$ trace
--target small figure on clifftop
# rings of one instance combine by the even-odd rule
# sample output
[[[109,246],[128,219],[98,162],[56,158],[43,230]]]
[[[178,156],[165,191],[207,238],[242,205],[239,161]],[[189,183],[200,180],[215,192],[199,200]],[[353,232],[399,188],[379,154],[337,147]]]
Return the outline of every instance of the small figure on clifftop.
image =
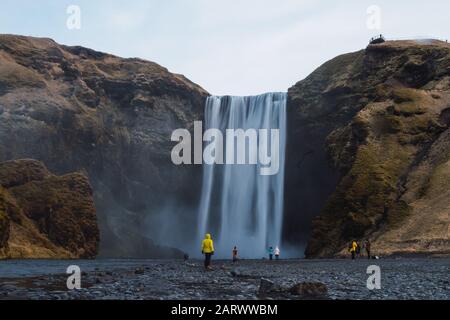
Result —
[[[274,250],[272,246],[271,246],[268,248],[269,260],[273,260],[273,258]]]
[[[353,240],[350,245],[349,248],[349,250],[351,254],[351,259],[354,260],[355,258],[357,246],[358,246],[355,240]]]
[[[366,239],[365,243],[364,244],[368,259],[371,259],[371,252],[370,254],[371,247],[371,243],[369,239]]]
[[[278,246],[277,245],[274,252],[275,254],[275,259],[278,260],[280,255],[280,250]]]
[[[213,268],[210,267],[211,261],[211,257],[214,253],[214,249],[213,240],[212,241],[211,236],[208,232],[205,236],[205,238],[202,242],[202,254],[206,255],[205,256],[204,264],[205,268],[205,269],[209,270]]]
[[[233,263],[237,262],[238,258],[238,250],[236,246],[235,245],[232,251],[232,259]]]
[[[380,35],[376,37],[372,37],[370,40],[369,44],[377,44],[384,43],[386,40],[381,33]]]

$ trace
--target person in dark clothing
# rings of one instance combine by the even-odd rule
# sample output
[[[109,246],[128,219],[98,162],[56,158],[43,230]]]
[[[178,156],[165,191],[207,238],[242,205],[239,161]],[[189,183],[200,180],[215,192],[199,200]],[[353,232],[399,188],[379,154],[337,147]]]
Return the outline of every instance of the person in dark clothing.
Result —
[[[273,260],[273,258],[274,250],[272,246],[270,248],[269,246],[268,252],[269,256],[269,260]]]
[[[232,253],[232,260],[234,264],[238,259],[238,251],[236,246],[234,246]]]
[[[204,256],[205,254],[204,265],[205,269],[209,270],[210,268],[211,270],[211,265],[210,267],[211,261],[211,255],[213,254],[209,253],[205,253]]]
[[[368,238],[365,242],[365,248],[367,255],[368,259],[371,259],[371,243],[369,239]]]

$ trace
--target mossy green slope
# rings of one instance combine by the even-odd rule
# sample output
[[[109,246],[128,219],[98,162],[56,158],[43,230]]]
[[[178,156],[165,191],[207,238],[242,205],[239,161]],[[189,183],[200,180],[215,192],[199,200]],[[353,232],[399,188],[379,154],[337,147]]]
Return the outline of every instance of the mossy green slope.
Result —
[[[340,176],[334,190],[324,204],[321,213],[313,221],[310,239],[305,253],[307,257],[326,257],[346,255],[348,242],[354,239],[361,241],[371,238],[375,252],[386,255],[401,253],[450,253],[450,244],[448,240],[448,220],[441,218],[450,213],[450,200],[443,200],[435,211],[429,210],[430,219],[419,218],[418,203],[422,205],[422,210],[428,210],[435,200],[425,198],[428,183],[441,186],[441,193],[450,192],[450,180],[436,178],[436,172],[446,172],[448,163],[444,158],[439,165],[427,160],[433,145],[436,150],[448,143],[446,135],[449,129],[448,113],[450,105],[450,45],[437,41],[427,45],[405,41],[370,46],[365,50],[335,59],[321,67],[309,77],[290,90],[292,108],[296,108],[294,113],[310,131],[319,126],[326,132],[323,145],[326,150],[330,165],[338,171]],[[412,194],[410,189],[412,184],[420,186],[421,192]],[[427,168],[418,173],[417,168],[423,165],[427,161]],[[314,101],[307,97],[312,90],[316,96]],[[422,182],[424,174],[430,177]],[[416,231],[407,233],[406,228]]]

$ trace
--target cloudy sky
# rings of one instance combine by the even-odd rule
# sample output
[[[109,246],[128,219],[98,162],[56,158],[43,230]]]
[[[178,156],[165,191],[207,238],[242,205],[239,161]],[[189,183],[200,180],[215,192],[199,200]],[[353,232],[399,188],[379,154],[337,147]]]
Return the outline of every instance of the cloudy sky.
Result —
[[[393,39],[418,38],[450,39],[450,0],[411,1],[349,0],[345,1],[291,0],[131,0],[124,1],[104,0],[41,0],[0,0],[0,32],[53,38],[57,42],[70,45],[80,45],[126,57],[139,57],[159,63],[173,72],[183,74],[213,94],[251,95],[271,91],[284,91],[298,81],[305,77],[322,63],[339,54],[364,48],[372,36],[381,33]],[[72,4],[80,7],[81,29],[69,29],[66,24],[69,17],[67,10]]]

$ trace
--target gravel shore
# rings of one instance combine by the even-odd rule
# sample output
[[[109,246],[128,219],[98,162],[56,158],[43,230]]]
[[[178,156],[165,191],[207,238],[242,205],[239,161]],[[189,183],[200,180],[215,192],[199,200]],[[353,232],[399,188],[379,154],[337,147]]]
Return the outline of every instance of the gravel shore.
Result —
[[[450,259],[401,259],[359,260],[282,260],[278,261],[258,260],[242,260],[234,264],[230,261],[213,261],[213,271],[205,271],[200,260],[192,260],[185,262],[178,260],[79,260],[75,261],[59,260],[13,260],[0,262],[0,299],[228,299],[249,300],[262,298],[258,295],[262,278],[278,289],[276,293],[267,295],[265,299],[298,299],[302,297],[290,294],[289,289],[295,285],[304,282],[325,284],[328,293],[322,299],[450,299],[450,288],[449,273]],[[78,265],[81,270],[81,289],[68,290],[66,284],[67,279],[66,268],[70,265]],[[366,285],[369,276],[366,272],[369,265],[378,265],[381,270],[381,289],[369,290]]]

